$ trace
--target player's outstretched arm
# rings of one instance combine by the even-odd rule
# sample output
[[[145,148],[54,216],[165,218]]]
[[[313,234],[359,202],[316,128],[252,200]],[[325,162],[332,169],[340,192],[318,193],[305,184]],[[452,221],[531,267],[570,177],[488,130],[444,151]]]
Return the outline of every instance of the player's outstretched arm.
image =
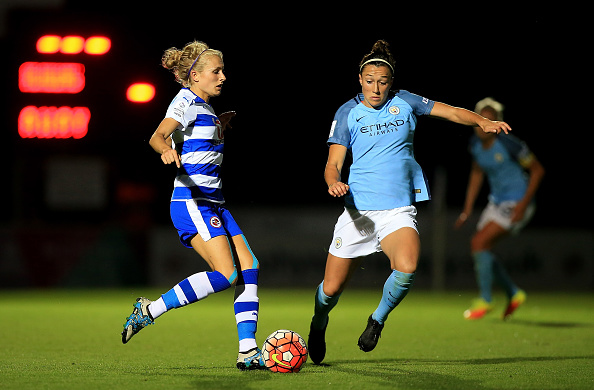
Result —
[[[486,133],[494,133],[498,134],[502,131],[507,134],[512,129],[506,122],[500,121],[492,121],[473,112],[462,108],[452,106],[439,102],[435,102],[434,106],[430,114],[432,116],[448,120],[459,124],[471,126],[478,126]]]

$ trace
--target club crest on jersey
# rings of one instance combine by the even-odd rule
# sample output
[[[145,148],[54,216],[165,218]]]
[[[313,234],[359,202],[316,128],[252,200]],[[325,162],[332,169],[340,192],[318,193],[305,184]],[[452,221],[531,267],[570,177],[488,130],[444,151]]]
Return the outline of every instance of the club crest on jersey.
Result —
[[[389,107],[389,112],[394,115],[398,115],[400,112],[400,110],[398,106],[393,106]]]
[[[334,244],[336,249],[339,249],[342,245],[342,239],[341,237],[337,237],[335,240]]]
[[[219,218],[215,216],[212,216],[210,220],[210,225],[215,228],[219,228],[223,225],[222,224]]]

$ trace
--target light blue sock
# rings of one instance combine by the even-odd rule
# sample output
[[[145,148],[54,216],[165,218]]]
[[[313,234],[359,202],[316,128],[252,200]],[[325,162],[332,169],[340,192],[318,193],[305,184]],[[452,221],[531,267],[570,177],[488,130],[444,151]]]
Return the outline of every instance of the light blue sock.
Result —
[[[505,291],[508,297],[511,298],[519,289],[509,276],[501,263],[496,259],[495,259],[493,263],[493,272],[495,280]]]
[[[481,297],[488,302],[492,302],[493,265],[495,260],[494,253],[485,250],[473,253],[476,277]]]
[[[341,294],[331,297],[327,296],[323,291],[323,281],[318,287],[316,291],[315,298],[315,302],[314,315],[312,319],[312,328],[320,330],[325,328],[328,322],[329,317],[328,316],[329,312],[335,307],[338,301]]]
[[[384,323],[390,313],[404,298],[407,294],[414,281],[414,273],[405,273],[395,270],[393,270],[384,285],[382,298],[376,310],[372,315],[372,318],[382,324]]]

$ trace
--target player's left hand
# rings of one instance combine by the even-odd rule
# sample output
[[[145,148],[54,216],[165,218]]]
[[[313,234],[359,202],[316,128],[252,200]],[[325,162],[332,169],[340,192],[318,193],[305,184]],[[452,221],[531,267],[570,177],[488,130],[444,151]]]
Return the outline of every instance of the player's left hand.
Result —
[[[229,111],[218,115],[219,120],[221,124],[223,132],[228,128],[233,128],[230,124],[231,119],[236,115],[236,111]]]
[[[505,122],[501,121],[487,121],[483,123],[481,123],[481,127],[484,132],[487,133],[494,133],[498,134],[502,131],[506,134],[507,134],[512,130],[510,126]]]

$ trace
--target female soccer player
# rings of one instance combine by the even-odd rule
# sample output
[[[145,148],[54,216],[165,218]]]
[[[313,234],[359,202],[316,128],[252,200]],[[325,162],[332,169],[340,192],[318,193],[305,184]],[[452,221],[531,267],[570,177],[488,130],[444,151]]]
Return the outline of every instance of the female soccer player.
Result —
[[[490,188],[489,203],[482,213],[477,226],[477,230],[471,240],[471,251],[475,267],[476,277],[480,292],[480,298],[475,299],[469,309],[464,312],[465,319],[479,319],[492,310],[492,285],[493,279],[503,287],[508,298],[508,303],[502,317],[506,319],[526,300],[526,294],[510,278],[491,250],[495,243],[510,233],[515,234],[531,219],[535,208],[533,198],[544,175],[544,168],[528,148],[525,143],[510,135],[500,136],[491,133],[487,134],[475,127],[475,134],[470,143],[470,149],[473,159],[463,211],[459,216],[455,224],[456,229],[462,226],[472,212],[474,204],[486,174]],[[475,111],[485,117],[494,120],[503,120],[503,105],[489,97],[477,102]],[[529,177],[525,176],[525,169],[529,171]]]
[[[413,154],[413,138],[418,115],[429,115],[465,125],[480,127],[485,132],[508,132],[511,128],[504,122],[490,120],[470,111],[430,100],[403,90],[390,91],[394,80],[394,60],[385,41],[380,40],[374,44],[371,52],[363,57],[359,67],[359,81],[363,91],[339,108],[335,115],[328,140],[329,152],[324,175],[329,194],[335,197],[345,197],[345,210],[337,221],[327,259],[324,278],[316,290],[314,314],[311,324],[308,345],[312,361],[318,365],[324,358],[326,350],[325,337],[330,311],[336,304],[347,283],[364,256],[381,251],[387,255],[392,271],[385,283],[381,300],[376,310],[369,316],[366,327],[358,341],[359,348],[367,353],[375,348],[388,315],[404,298],[413,282],[419,256],[420,244],[413,202],[429,200],[429,192],[425,177]],[[347,184],[340,179],[347,150],[351,150],[353,159]]]
[[[217,117],[209,102],[212,97],[219,96],[226,78],[223,72],[223,56],[221,52],[210,48],[203,42],[193,41],[180,50],[173,48],[166,50],[162,58],[162,66],[173,71],[177,81],[184,86],[171,103],[164,118],[148,142],[166,164],[174,164],[178,167],[170,207],[171,218],[183,245],[194,249],[206,262],[212,271],[193,274],[180,282],[155,301],[142,297],[138,298],[133,311],[124,326],[122,341],[126,343],[137,333],[167,311],[193,303],[235,285],[234,307],[239,339],[239,353],[236,366],[242,370],[261,368],[263,363],[255,338],[258,317],[259,301],[257,293],[259,264],[241,230],[224,205],[220,175],[224,146],[224,131],[235,112],[226,113]]]

